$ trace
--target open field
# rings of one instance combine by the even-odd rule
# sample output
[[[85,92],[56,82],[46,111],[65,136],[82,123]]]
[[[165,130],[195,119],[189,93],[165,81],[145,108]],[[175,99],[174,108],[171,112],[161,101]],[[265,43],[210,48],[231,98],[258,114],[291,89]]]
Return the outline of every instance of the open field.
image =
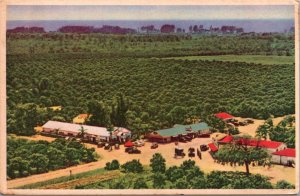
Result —
[[[217,61],[221,61],[238,62],[242,62],[260,64],[267,65],[286,64],[294,65],[295,60],[294,56],[274,56],[254,55],[219,55],[217,56],[188,56],[174,57],[170,57],[166,58],[166,59],[195,60],[200,60]]]
[[[72,174],[77,174],[105,167],[105,163],[117,159],[122,164],[133,159],[139,159],[143,165],[149,165],[151,159],[154,153],[161,153],[166,160],[167,166],[180,165],[183,160],[188,160],[188,157],[175,159],[174,156],[175,143],[162,144],[156,149],[150,149],[151,143],[146,142],[145,146],[139,148],[142,153],[140,154],[128,154],[124,152],[124,148],[122,145],[120,149],[109,152],[92,144],[84,144],[88,147],[92,147],[96,148],[96,151],[102,158],[96,162],[80,165],[43,174],[40,174],[18,179],[8,181],[8,187],[11,188],[18,187],[38,182],[45,181],[69,175],[70,170],[72,170]],[[270,177],[272,183],[276,183],[278,181],[283,179],[291,183],[295,184],[295,168],[287,167],[279,165],[272,165],[272,168],[262,167],[250,167],[250,172],[264,175]],[[241,166],[232,167],[228,165],[222,165],[214,162],[214,161],[208,151],[202,153],[202,160],[196,158],[192,158],[200,168],[200,169],[206,173],[216,170],[225,171],[245,171],[245,167]],[[191,147],[198,148],[202,144],[207,144],[211,142],[211,138],[197,138],[192,140],[192,142],[184,143],[180,143],[179,145],[184,148],[185,152]],[[246,133],[253,136],[255,135],[255,131],[259,125],[263,124],[264,120],[255,120],[254,124],[247,125],[240,128],[241,133]],[[37,135],[32,137],[21,137],[27,139],[52,141],[53,138]],[[273,120],[275,125],[279,123],[284,117],[279,117],[274,119]]]

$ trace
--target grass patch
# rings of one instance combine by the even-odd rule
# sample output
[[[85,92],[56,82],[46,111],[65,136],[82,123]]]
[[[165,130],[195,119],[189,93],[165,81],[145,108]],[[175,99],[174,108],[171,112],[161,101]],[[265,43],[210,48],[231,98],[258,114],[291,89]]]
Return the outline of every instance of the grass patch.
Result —
[[[198,60],[219,61],[242,62],[259,64],[270,65],[275,65],[290,64],[294,64],[294,56],[273,56],[255,55],[221,55],[217,56],[189,56],[175,57],[165,58],[167,59],[171,59],[190,60]]]
[[[26,185],[15,188],[18,189],[37,189],[41,187],[50,185],[60,183],[65,182],[76,179],[79,179],[92,176],[94,175],[101,174],[105,173],[107,171],[103,168],[101,168],[99,169],[93,170],[76,174],[72,175],[72,177],[68,176],[65,176],[49,180],[36,183]]]

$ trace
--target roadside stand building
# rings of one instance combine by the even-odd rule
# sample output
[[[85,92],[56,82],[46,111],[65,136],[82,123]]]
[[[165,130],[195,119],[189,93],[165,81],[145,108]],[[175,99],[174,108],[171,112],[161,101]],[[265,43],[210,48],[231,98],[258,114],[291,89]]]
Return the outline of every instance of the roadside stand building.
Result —
[[[149,141],[162,143],[166,143],[174,141],[178,141],[182,138],[191,138],[200,137],[205,134],[210,134],[210,127],[205,123],[204,122],[200,123],[187,125],[177,125],[172,128],[164,129],[152,132],[146,136],[149,140]]]

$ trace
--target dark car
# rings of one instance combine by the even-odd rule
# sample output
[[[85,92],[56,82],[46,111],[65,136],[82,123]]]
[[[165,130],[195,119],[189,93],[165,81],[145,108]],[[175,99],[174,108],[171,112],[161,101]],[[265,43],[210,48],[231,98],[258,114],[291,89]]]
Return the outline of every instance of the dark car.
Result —
[[[233,125],[238,126],[239,126],[239,123],[237,122],[231,122]]]
[[[208,150],[208,146],[206,145],[200,145],[200,150],[203,151],[207,151]]]
[[[247,122],[249,124],[253,124],[255,122],[251,119],[246,119],[245,122]]]
[[[139,154],[142,152],[136,148],[133,148],[127,152],[130,154]]]
[[[190,136],[185,136],[185,138],[187,141],[191,141],[193,138]]]
[[[182,136],[179,140],[179,142],[181,142],[186,143],[187,141],[187,139],[183,137]]]
[[[105,146],[105,143],[103,142],[99,142],[97,145],[98,148],[101,148]]]
[[[105,150],[109,150],[111,148],[111,144],[110,146],[107,142],[104,147]]]
[[[155,149],[158,148],[158,144],[157,143],[153,143],[151,146],[151,149]]]
[[[239,122],[239,125],[242,126],[246,126],[247,124],[247,122],[243,121],[244,122]]]
[[[134,148],[132,147],[127,147],[126,149],[125,147],[125,152],[128,152]]]

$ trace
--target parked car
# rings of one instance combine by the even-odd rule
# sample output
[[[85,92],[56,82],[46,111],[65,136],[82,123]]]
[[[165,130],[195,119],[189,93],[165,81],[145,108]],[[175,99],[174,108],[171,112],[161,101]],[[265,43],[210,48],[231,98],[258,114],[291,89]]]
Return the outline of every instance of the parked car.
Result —
[[[158,144],[156,143],[152,143],[151,148],[151,149],[155,149],[158,148]]]
[[[200,145],[200,150],[203,151],[207,151],[208,150],[208,146],[204,144],[202,145]]]
[[[243,121],[238,123],[240,124],[238,125],[242,126],[246,126],[248,123],[245,121]]]
[[[181,158],[185,157],[184,149],[183,149],[179,147],[175,148],[175,151],[174,158],[181,157]]]
[[[204,133],[206,134],[199,134],[198,137],[201,138],[209,138],[210,136],[210,134],[208,133]]]
[[[138,140],[134,142],[134,145],[138,147],[144,146],[145,144],[146,143],[142,140]]]
[[[140,150],[136,148],[133,148],[129,150],[128,153],[131,154],[139,154],[142,152]]]
[[[193,138],[190,136],[185,136],[185,138],[187,141],[191,141]]]
[[[104,147],[105,150],[109,150],[111,146],[107,143],[106,143]]]
[[[179,139],[179,143],[180,142],[186,143],[187,141],[188,140],[184,137],[180,137]]]
[[[253,120],[248,118],[249,119],[245,119],[245,123],[246,122],[249,124],[253,124],[255,122]]]
[[[105,146],[105,143],[103,142],[99,142],[97,145],[98,148],[101,148]]]
[[[127,147],[126,149],[125,147],[125,152],[127,152],[128,153],[131,149],[132,151],[133,147]]]
[[[231,122],[231,124],[233,124],[235,126],[239,126],[239,122]]]

